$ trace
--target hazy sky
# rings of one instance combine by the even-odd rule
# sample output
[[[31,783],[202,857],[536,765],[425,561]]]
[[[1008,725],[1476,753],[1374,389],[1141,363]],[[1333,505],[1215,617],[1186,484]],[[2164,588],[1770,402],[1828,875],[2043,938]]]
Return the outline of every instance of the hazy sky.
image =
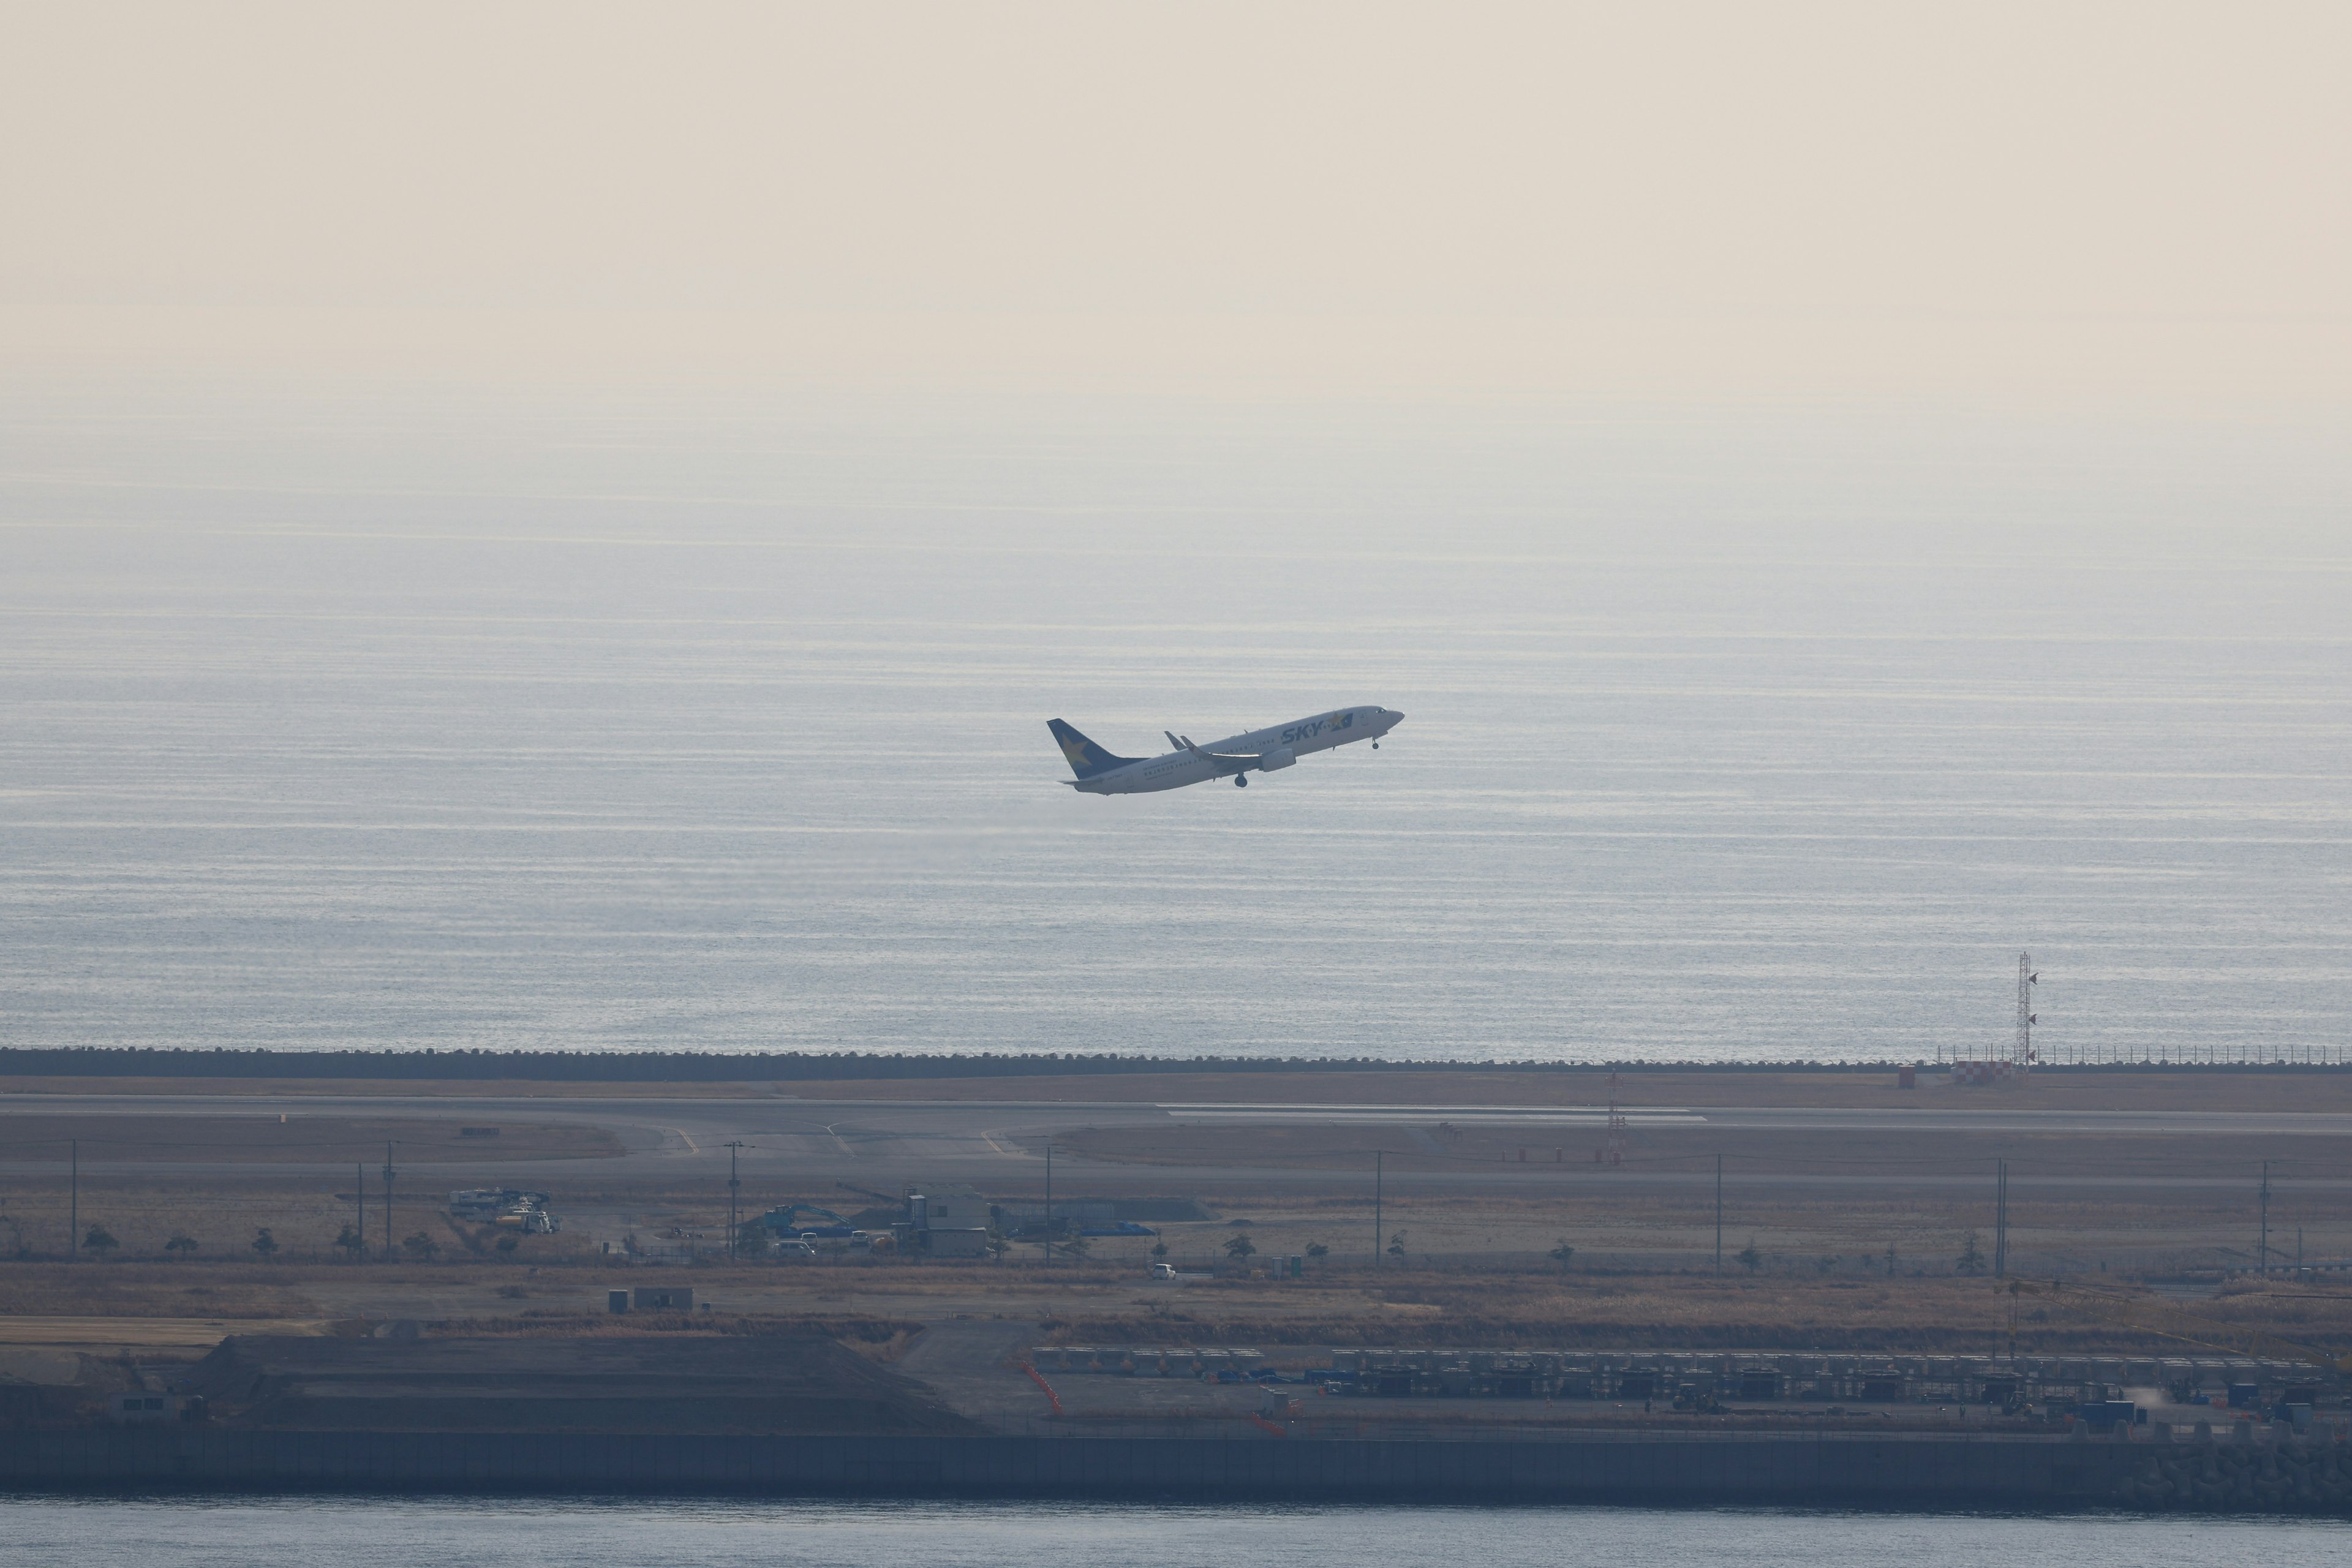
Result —
[[[1800,393],[2215,410],[2326,407],[2351,392],[2352,5],[2320,4],[1378,5],[8,5],[0,44],[0,364],[331,366],[341,372],[630,377],[672,372],[1092,387],[1606,392],[1706,398]]]

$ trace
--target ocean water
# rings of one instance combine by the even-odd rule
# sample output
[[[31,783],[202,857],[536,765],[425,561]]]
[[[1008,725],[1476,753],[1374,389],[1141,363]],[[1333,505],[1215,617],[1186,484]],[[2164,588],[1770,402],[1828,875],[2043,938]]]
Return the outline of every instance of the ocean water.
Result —
[[[2340,1053],[2352,1046],[2352,465],[2332,432],[2078,427],[1816,409],[1740,415],[1535,405],[1456,410],[704,396],[527,404],[179,387],[126,395],[50,388],[0,396],[0,1023],[6,1044],[1094,1052],[1576,1060],[1895,1059],[2005,1042],[2021,949],[2042,967],[2040,1044],[2049,1059]],[[1106,800],[1070,793],[1046,718],[1132,755],[1361,701],[1410,716],[1380,752],[1357,744],[1252,784]]]
[[[1136,1568],[1242,1562],[1286,1568],[1383,1562],[1402,1568],[1474,1562],[1498,1568],[1560,1564],[1640,1568],[1700,1563],[1872,1568],[1895,1561],[1952,1568],[2001,1568],[2022,1561],[2116,1561],[2148,1568],[2256,1560],[2281,1568],[2336,1563],[2352,1545],[2352,1526],[2336,1521],[2152,1519],[2126,1516],[1914,1515],[1733,1509],[1673,1512],[1611,1508],[1172,1507],[1029,1503],[304,1498],[228,1500],[0,1499],[0,1525],[21,1568],[90,1568],[132,1562],[194,1568],[310,1568],[329,1541],[333,1560],[351,1568],[519,1568],[607,1561],[645,1568],[783,1563],[798,1568],[877,1568],[909,1563],[976,1568],[1048,1563]]]

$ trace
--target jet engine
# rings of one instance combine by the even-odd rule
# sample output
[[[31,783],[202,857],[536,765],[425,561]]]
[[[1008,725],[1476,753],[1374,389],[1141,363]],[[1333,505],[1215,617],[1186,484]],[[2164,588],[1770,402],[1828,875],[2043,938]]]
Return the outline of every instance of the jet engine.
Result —
[[[1286,747],[1264,752],[1257,763],[1260,771],[1270,772],[1291,766],[1297,762],[1293,749]]]

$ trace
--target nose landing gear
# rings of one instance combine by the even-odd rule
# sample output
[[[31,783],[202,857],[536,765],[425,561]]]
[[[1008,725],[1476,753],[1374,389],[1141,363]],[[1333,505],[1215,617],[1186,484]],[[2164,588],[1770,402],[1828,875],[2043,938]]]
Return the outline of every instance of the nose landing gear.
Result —
[[[1372,749],[1376,750],[1380,749],[1380,742],[1376,741],[1372,742]]]
[[[1246,775],[1237,773],[1234,776],[1234,783],[1237,787],[1246,787],[1247,784]]]

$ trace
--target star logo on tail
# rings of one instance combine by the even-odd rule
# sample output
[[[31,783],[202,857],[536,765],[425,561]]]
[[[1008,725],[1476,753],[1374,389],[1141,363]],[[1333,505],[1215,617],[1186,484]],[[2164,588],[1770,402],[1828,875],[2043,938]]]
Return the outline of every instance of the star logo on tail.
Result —
[[[1072,769],[1081,768],[1087,764],[1087,742],[1076,738],[1059,739],[1058,743]]]

